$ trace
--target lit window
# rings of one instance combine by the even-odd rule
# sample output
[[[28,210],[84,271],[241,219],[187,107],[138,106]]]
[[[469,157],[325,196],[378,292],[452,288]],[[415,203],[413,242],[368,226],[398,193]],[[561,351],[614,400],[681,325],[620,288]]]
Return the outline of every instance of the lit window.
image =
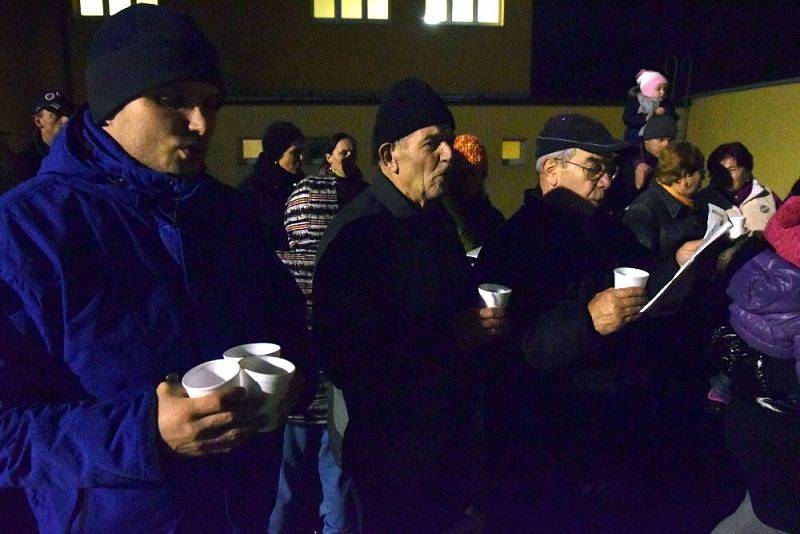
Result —
[[[503,0],[426,0],[424,20],[426,24],[432,25],[446,23],[453,24],[486,25],[503,26]]]
[[[349,21],[360,20],[389,20],[389,0],[313,0],[313,15],[315,19],[322,20],[345,20]]]
[[[108,16],[113,15],[126,8],[131,6],[132,3],[158,5],[158,0],[79,0],[77,4],[79,16]]]
[[[526,165],[527,163],[525,156],[526,151],[526,139],[519,138],[503,139],[501,146],[501,157],[502,165],[507,166],[517,166]]]
[[[241,154],[241,161],[245,163],[251,163],[257,159],[262,150],[262,139],[247,138],[242,139]]]

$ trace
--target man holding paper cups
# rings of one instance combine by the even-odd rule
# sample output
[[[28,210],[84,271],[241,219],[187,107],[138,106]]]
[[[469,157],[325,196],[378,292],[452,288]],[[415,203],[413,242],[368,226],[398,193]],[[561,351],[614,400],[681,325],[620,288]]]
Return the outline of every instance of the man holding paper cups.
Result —
[[[467,475],[473,467],[468,455],[474,436],[472,420],[478,383],[487,355],[483,348],[505,330],[504,311],[499,308],[480,308],[477,287],[471,283],[468,263],[452,222],[438,198],[446,186],[446,176],[451,164],[454,116],[428,85],[417,79],[406,79],[394,85],[378,109],[373,135],[373,148],[379,159],[380,170],[369,188],[339,212],[320,244],[314,282],[315,307],[313,323],[327,375],[344,393],[350,417],[343,444],[343,466],[353,477],[362,506],[364,532],[438,532],[463,516],[473,485]]]
[[[613,269],[620,267],[647,267],[647,251],[640,246],[632,232],[597,208],[616,174],[614,155],[626,145],[613,137],[600,122],[582,115],[570,114],[551,117],[535,140],[539,188],[527,191],[522,208],[484,245],[477,267],[481,281],[499,283],[513,289],[509,313],[513,343],[509,367],[489,391],[489,434],[497,441],[495,511],[498,519],[506,520],[508,529],[530,524],[525,505],[513,496],[571,495],[572,485],[586,480],[587,452],[597,451],[601,444],[592,442],[594,428],[607,418],[601,406],[592,402],[576,384],[593,384],[601,369],[613,368],[620,360],[614,356],[615,334],[636,318],[646,301],[644,287],[613,288]],[[545,488],[538,492],[528,486],[539,482]]]
[[[89,106],[83,106],[55,142],[38,176],[0,198],[0,454],[0,485],[25,489],[41,532],[179,531],[212,532],[265,528],[280,455],[279,436],[270,450],[259,409],[265,399],[234,386],[193,399],[168,374],[181,374],[202,362],[219,358],[228,347],[266,339],[281,345],[283,356],[296,361],[304,335],[302,298],[287,271],[268,246],[237,192],[205,175],[204,159],[225,89],[215,50],[189,17],[164,8],[139,4],[110,17],[97,31],[89,55],[87,78]]]

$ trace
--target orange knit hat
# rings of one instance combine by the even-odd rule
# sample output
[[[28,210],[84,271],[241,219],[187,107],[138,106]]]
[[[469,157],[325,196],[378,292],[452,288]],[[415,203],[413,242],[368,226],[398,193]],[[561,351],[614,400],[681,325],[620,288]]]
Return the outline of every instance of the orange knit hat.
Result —
[[[476,136],[469,134],[463,134],[456,137],[453,144],[453,148],[477,173],[482,175],[488,171],[488,162],[487,153],[485,147]]]

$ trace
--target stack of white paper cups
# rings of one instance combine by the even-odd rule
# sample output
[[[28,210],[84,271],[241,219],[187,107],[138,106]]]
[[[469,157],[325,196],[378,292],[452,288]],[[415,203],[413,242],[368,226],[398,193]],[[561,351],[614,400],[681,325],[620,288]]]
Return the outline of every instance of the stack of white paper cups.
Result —
[[[279,345],[268,343],[253,343],[234,347],[225,351],[222,359],[205,362],[189,370],[182,379],[182,383],[189,397],[199,397],[236,386],[243,386],[250,395],[263,393],[267,395],[262,411],[268,418],[269,424],[261,430],[270,431],[277,427],[277,420],[274,416],[278,406],[287,393],[295,371],[295,364],[280,357],[281,349]]]

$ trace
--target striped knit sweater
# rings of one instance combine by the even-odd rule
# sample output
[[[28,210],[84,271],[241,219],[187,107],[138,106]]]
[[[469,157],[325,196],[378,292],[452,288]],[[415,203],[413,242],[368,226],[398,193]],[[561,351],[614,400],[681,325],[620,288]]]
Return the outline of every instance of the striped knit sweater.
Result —
[[[307,324],[311,324],[312,296],[312,285],[316,253],[323,234],[341,207],[368,187],[367,183],[360,180],[349,181],[346,188],[341,188],[341,180],[331,173],[324,175],[306,177],[299,182],[287,200],[284,222],[289,241],[289,251],[277,251],[280,257],[294,277],[306,300],[306,310]],[[327,381],[321,380],[320,388],[308,410],[301,416],[292,416],[289,421],[299,423],[324,424],[327,419]]]

